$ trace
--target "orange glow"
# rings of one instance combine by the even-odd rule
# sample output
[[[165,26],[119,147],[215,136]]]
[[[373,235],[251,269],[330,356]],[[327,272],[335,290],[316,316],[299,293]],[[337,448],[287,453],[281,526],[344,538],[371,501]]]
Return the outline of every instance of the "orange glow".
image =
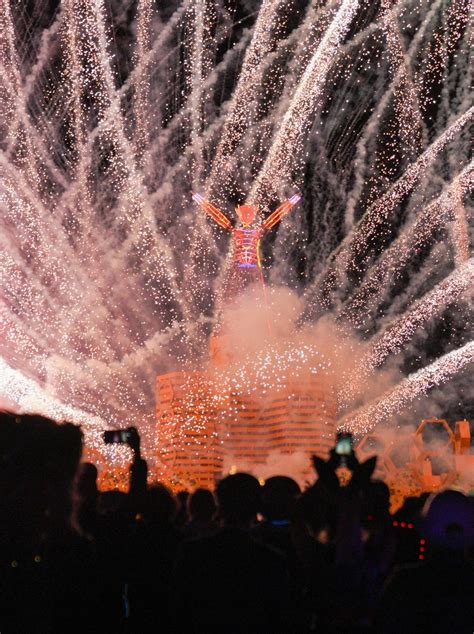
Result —
[[[264,220],[263,227],[266,231],[271,228],[275,225],[286,215],[290,212],[294,205],[288,200],[283,203]]]
[[[216,207],[209,202],[204,199],[200,194],[193,194],[193,198],[208,215],[218,224],[225,229],[230,230],[232,226],[230,220]]]
[[[255,391],[251,394],[244,392],[225,391],[218,380],[203,372],[176,372],[157,377],[156,391],[157,407],[157,431],[160,462],[166,464],[166,471],[161,477],[172,484],[174,479],[192,489],[199,486],[213,488],[216,480],[223,475],[225,463],[229,464],[225,472],[251,469],[261,478],[259,471],[266,463],[268,457],[276,453],[288,456],[290,463],[292,453],[307,457],[302,461],[301,485],[312,476],[311,454],[326,456],[333,443],[335,418],[335,403],[329,378],[322,373],[298,379],[282,381],[278,388]]]
[[[252,205],[241,205],[236,207],[236,212],[241,222],[245,227],[250,226],[253,222],[257,214],[258,208]]]
[[[445,419],[429,418],[422,421],[412,436],[386,442],[383,432],[379,435],[375,429],[362,439],[357,448],[358,457],[364,459],[376,453],[378,457],[376,477],[383,479],[390,488],[392,513],[401,507],[406,497],[419,495],[423,492],[435,492],[452,486],[462,481],[463,489],[468,490],[474,486],[474,456],[471,452],[471,439],[469,425],[464,421],[456,421],[454,431]],[[424,442],[423,432],[427,426],[434,426],[444,431],[445,442],[434,445]],[[447,458],[444,462],[444,471],[436,475],[433,472],[432,463],[439,455]],[[407,455],[406,462],[401,465],[397,464],[396,457],[399,449],[404,449]],[[399,524],[404,528],[413,528],[413,524]],[[377,449],[373,451],[374,442]],[[460,473],[464,474],[460,481]],[[394,526],[400,525],[394,522]]]

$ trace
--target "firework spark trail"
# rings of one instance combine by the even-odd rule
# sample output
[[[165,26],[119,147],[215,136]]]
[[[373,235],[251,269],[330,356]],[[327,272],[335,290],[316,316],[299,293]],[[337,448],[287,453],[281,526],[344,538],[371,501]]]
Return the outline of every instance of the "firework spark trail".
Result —
[[[211,71],[209,48],[212,41],[211,34],[211,24],[212,16],[209,3],[205,0],[195,0],[192,4],[192,15],[190,31],[188,38],[192,52],[191,59],[185,65],[190,124],[190,161],[187,167],[189,171],[189,179],[195,192],[199,188],[205,167],[204,162],[204,103],[209,94],[205,92],[206,79],[210,75]],[[200,305],[208,292],[201,283],[204,254],[209,254],[208,244],[213,242],[212,232],[201,214],[192,225],[197,228],[193,233],[187,262],[184,266],[185,276],[188,282],[182,293],[190,307],[196,299]],[[197,339],[189,343],[197,347],[203,344],[198,335]]]
[[[424,324],[437,316],[447,307],[472,288],[474,280],[474,259],[471,258],[468,262],[464,262],[460,267],[456,269],[445,279],[413,304],[411,309],[395,322],[388,325],[371,343],[370,350],[362,356],[340,390],[339,400],[342,405],[350,403],[361,389],[363,390],[364,381],[380,366],[389,358],[401,352],[403,347]]]
[[[275,27],[275,22],[278,16],[278,12],[284,4],[284,0],[263,0],[253,32],[251,42],[246,52],[236,88],[227,109],[228,113],[224,125],[221,138],[216,150],[211,172],[206,185],[206,193],[212,196],[214,181],[218,178],[220,187],[229,186],[228,162],[233,150],[241,139],[245,131],[252,123],[255,112],[255,98],[261,79],[260,68],[263,60],[273,47],[275,42],[272,31]]]
[[[162,48],[165,42],[173,32],[188,10],[192,0],[185,0],[170,18],[154,42],[151,48],[143,57],[140,64],[131,70],[129,75],[123,84],[118,90],[118,95],[122,98],[126,98],[128,91],[134,89],[135,85],[142,75],[152,62],[155,55],[162,53]]]
[[[25,323],[29,323],[31,334],[36,342],[43,338],[41,334],[45,322],[49,323],[51,335],[55,334],[55,341],[50,340],[46,349],[57,348],[63,355],[70,355],[69,342],[71,335],[77,328],[76,324],[87,323],[89,307],[95,306],[95,317],[98,324],[102,319],[108,330],[107,335],[98,339],[95,348],[95,354],[102,358],[111,360],[117,357],[117,349],[123,342],[115,323],[109,288],[99,287],[81,266],[70,267],[71,262],[75,261],[75,254],[66,238],[47,210],[43,208],[22,178],[19,172],[15,171],[11,179],[4,178],[3,182],[4,194],[11,221],[23,228],[23,232],[16,236],[16,240],[7,246],[9,252],[17,241],[29,252],[35,242],[34,256],[40,264],[40,270],[45,272],[37,277],[34,284],[29,286],[30,292],[36,293],[36,301],[30,303],[30,309],[23,316]],[[17,267],[27,279],[32,276],[31,265],[26,262],[19,267],[24,260],[24,255],[17,258]],[[25,292],[20,285],[15,311],[19,311]],[[8,172],[13,169],[13,165],[7,163],[5,166]],[[13,277],[9,277],[9,287],[13,290]],[[54,249],[48,248],[49,244],[55,244]],[[18,197],[19,186],[22,191]],[[12,188],[8,192],[9,182]],[[0,154],[0,161],[5,158]],[[33,235],[38,237],[33,242]]]
[[[416,81],[420,88],[420,102],[424,110],[428,109],[432,98],[431,90],[445,71],[450,56],[454,54],[457,59],[456,67],[463,71],[463,57],[455,54],[456,46],[460,38],[468,37],[472,32],[472,3],[468,0],[458,0],[449,4],[442,16],[442,22],[438,31],[434,33],[426,54],[421,62]],[[451,111],[448,95],[443,84],[441,91],[441,103],[443,107],[438,110],[438,120],[443,126]],[[466,58],[468,74],[473,67]],[[472,50],[472,41],[467,46],[467,51]],[[472,94],[468,101],[472,104]],[[469,80],[465,86],[470,86]]]
[[[112,51],[108,33],[123,21],[112,11],[109,23],[102,0],[86,3],[64,0],[54,23],[40,34],[41,24],[18,9],[18,33],[26,33],[18,47],[21,97],[26,105],[27,120],[18,124],[16,136],[29,133],[47,178],[40,188],[28,179],[15,155],[5,156],[7,229],[0,239],[7,252],[0,275],[6,280],[8,306],[1,307],[8,330],[2,343],[3,357],[36,380],[47,380],[47,391],[64,401],[98,414],[112,424],[138,416],[143,420],[144,436],[153,434],[152,411],[154,373],[168,367],[165,357],[182,333],[193,338],[209,315],[196,319],[200,311],[197,300],[183,290],[194,285],[189,269],[182,268],[190,253],[173,247],[186,243],[191,228],[207,238],[206,257],[214,258],[220,245],[204,222],[190,225],[196,213],[190,206],[181,210],[179,201],[188,197],[189,172],[196,143],[182,147],[182,138],[189,139],[190,123],[205,153],[215,151],[235,90],[227,103],[216,104],[217,88],[226,95],[226,72],[237,74],[235,60],[246,45],[252,29],[244,28],[234,48],[226,51],[220,64],[209,73],[200,71],[201,37],[193,51],[182,38],[190,2],[183,2],[150,43],[150,1],[142,0],[123,42],[139,34],[131,69],[128,51]],[[275,136],[293,87],[309,68],[320,37],[331,29],[325,20],[338,4],[335,0],[305,15],[284,39],[278,39],[279,18],[262,28],[270,46],[250,79],[256,98],[255,126],[246,126],[231,149],[226,169],[236,175],[235,187],[246,190],[245,178],[265,155],[254,150],[267,145],[265,131],[274,130]],[[371,65],[356,67],[356,41],[366,50],[383,24],[374,22],[334,49],[331,69],[343,86],[340,95],[320,90],[321,100],[339,106],[349,100],[348,114],[365,123],[373,120],[368,99],[352,104],[351,97],[359,95],[357,73],[361,70],[373,77]],[[392,93],[397,78],[389,78],[388,63],[407,61],[407,68],[418,68],[418,51],[426,56],[434,34],[425,35],[434,5],[427,4],[400,18],[400,37],[413,36],[407,20],[414,18],[419,26],[412,41],[419,37],[426,49],[409,47],[403,60],[385,48],[378,73],[381,77],[374,99],[377,105],[384,80],[389,82],[385,91]],[[327,191],[341,190],[341,202],[351,185],[348,179],[339,180],[324,163],[324,151],[329,162],[340,136],[344,137],[343,157],[348,157],[359,132],[350,117],[317,115],[317,124],[324,123],[327,141],[315,163],[322,166]],[[465,112],[461,102],[466,80],[452,69],[453,77],[443,79],[442,114],[427,126],[430,136],[446,128],[445,112]],[[233,22],[224,5],[218,4],[215,43],[234,40]],[[194,79],[204,78],[196,91],[182,93],[182,72],[174,72],[171,64],[184,62],[195,68]],[[428,199],[438,194],[439,180],[428,172],[422,186]],[[448,220],[453,213],[453,194],[440,200],[440,216]],[[214,94],[204,118],[192,108],[208,92]],[[294,229],[280,255],[284,256],[301,230],[298,217],[289,221]],[[211,282],[207,273],[197,271],[197,282],[205,295]],[[36,253],[23,252],[28,234],[39,247]],[[274,188],[279,191],[288,184],[285,174],[278,174]],[[283,377],[295,359],[286,359],[278,366]],[[273,94],[266,86],[277,74],[281,82]],[[465,255],[465,247],[453,224],[457,250]],[[434,224],[416,230],[428,240]],[[285,6],[274,1],[275,15],[284,13]],[[410,214],[418,210],[417,201],[410,200]],[[307,188],[314,191],[322,186],[314,180]],[[118,74],[123,72],[127,77],[119,88]],[[374,48],[384,48],[378,33]],[[146,139],[135,147],[141,129]],[[193,0],[193,5],[205,6],[206,0]],[[457,94],[452,108],[448,92]],[[10,65],[9,52],[2,51],[4,59]],[[398,136],[388,139],[398,148]],[[313,123],[310,115],[300,128]],[[262,375],[262,382],[279,379]],[[280,253],[269,241],[273,256]],[[58,32],[63,46],[56,49]],[[179,307],[186,300],[189,312]],[[153,28],[160,20],[158,8]],[[51,53],[51,65],[44,64]],[[365,23],[363,13],[356,17]]]
[[[356,327],[361,327],[367,315],[373,313],[390,284],[404,269],[411,260],[416,252],[428,243],[435,231],[440,229],[453,218],[452,192],[454,188],[462,199],[463,194],[474,187],[474,163],[471,162],[454,180],[450,187],[446,191],[424,208],[417,218],[409,224],[384,252],[379,259],[369,271],[360,287],[350,298],[340,311],[340,317],[347,320]],[[463,233],[459,244],[456,240],[455,253],[463,251],[466,247]]]
[[[120,106],[120,99],[117,93],[109,62],[107,51],[107,41],[102,1],[96,0],[88,10],[81,14],[81,23],[88,36],[88,44],[84,52],[87,57],[87,66],[94,69],[94,78],[99,84],[96,96],[100,118],[106,120],[108,111],[112,116],[102,131],[106,138],[110,140],[117,150],[116,164],[114,168],[118,176],[121,198],[124,204],[118,206],[123,218],[131,228],[137,221],[140,225],[138,240],[133,239],[133,247],[139,249],[142,260],[142,270],[159,272],[170,284],[175,298],[184,314],[189,316],[189,310],[184,298],[178,291],[173,263],[173,254],[169,244],[154,231],[155,223],[150,207],[146,202],[147,193],[142,180],[142,176],[137,170],[135,156],[125,133],[125,125]],[[126,252],[132,244],[127,240],[121,244],[121,252]],[[159,295],[155,300],[160,301]],[[113,119],[114,125],[110,126]],[[144,227],[141,220],[145,221]]]
[[[448,277],[436,286],[423,297],[416,301],[410,311],[401,317],[396,324],[388,326],[372,345],[373,349],[363,365],[372,370],[381,365],[390,355],[400,352],[404,343],[409,340],[420,327],[455,301],[464,293],[470,289],[474,280],[474,259],[472,258],[453,271]]]
[[[23,342],[22,349],[30,349],[30,358],[40,369],[45,358],[41,351],[46,350],[57,344],[57,312],[54,308],[54,300],[45,287],[40,285],[30,269],[24,267],[19,271],[18,261],[21,261],[21,254],[15,251],[1,236],[0,243],[4,251],[0,265],[0,279],[5,289],[2,300],[2,328],[3,334],[0,348],[4,349],[10,345],[19,346],[21,339],[17,333],[28,326],[28,346]],[[50,325],[50,329],[46,330],[42,329],[46,320]],[[38,364],[34,359],[38,355],[42,355],[42,360]]]
[[[53,23],[41,33],[41,42],[36,55],[36,60],[23,80],[23,89],[26,102],[33,94],[38,78],[41,74],[48,66],[51,60],[51,55],[54,41],[62,26],[64,16],[63,7],[64,6],[60,5],[55,16]]]
[[[95,451],[109,464],[116,462],[121,463],[129,461],[128,451],[115,448],[111,450],[103,443],[102,432],[108,428],[108,424],[101,417],[92,415],[75,407],[70,406],[51,396],[33,380],[25,376],[20,372],[12,368],[0,356],[0,394],[5,394],[18,414],[34,412],[39,415],[44,416],[56,421],[73,423],[81,426],[86,446]]]
[[[212,57],[211,53],[216,44],[212,37],[212,24],[216,17],[211,3],[207,0],[194,0],[193,7],[193,35],[190,50],[192,51],[187,80],[190,94],[188,98],[191,123],[191,143],[194,160],[192,167],[192,177],[193,187],[196,192],[201,182],[201,177],[205,167],[204,162],[204,145],[202,134],[205,127],[204,114],[204,107],[207,100],[212,99],[209,89],[206,93],[206,81],[212,71]]]
[[[345,274],[350,268],[360,271],[360,265],[356,264],[356,259],[374,238],[378,234],[383,234],[385,224],[389,216],[389,212],[399,203],[401,199],[413,189],[422,173],[441,151],[474,116],[473,106],[452,124],[408,167],[400,178],[376,201],[370,206],[352,230],[334,250],[328,259],[328,266],[318,276],[306,293],[317,298],[309,308],[306,318],[310,318],[312,313],[327,302],[321,295],[322,288],[327,293],[338,288],[344,287],[346,283]]]
[[[446,270],[446,263],[452,260],[449,252],[448,245],[444,242],[436,242],[433,245],[424,263],[423,268],[416,272],[413,272],[409,279],[404,291],[394,297],[389,310],[389,319],[397,315],[401,315],[408,310],[413,302],[413,298],[419,298],[425,293],[427,289],[441,280],[447,275]]]
[[[188,145],[181,154],[177,162],[169,168],[166,174],[166,179],[163,185],[158,187],[156,191],[150,194],[151,203],[161,203],[167,197],[168,183],[172,181],[179,172],[188,169],[192,151],[192,147]],[[181,112],[176,114],[152,147],[151,152],[157,155],[162,151],[169,138],[175,131],[175,127],[180,125],[180,118],[189,116],[190,112],[189,101]],[[228,66],[247,44],[249,34],[247,31],[241,40],[231,49],[227,52],[225,57],[213,71],[213,76],[225,71]],[[205,130],[204,141],[208,142],[220,133],[227,116],[227,106]],[[275,54],[276,56],[281,48],[288,46],[290,41],[298,36],[299,30],[286,39],[278,43]],[[262,63],[260,75],[266,72],[267,66],[273,54],[267,54]],[[208,91],[214,77],[209,77],[205,81],[204,90]],[[251,129],[247,128],[241,142],[245,145],[245,134],[251,134]],[[211,233],[206,233],[206,238],[211,237]],[[195,216],[193,207],[192,215]]]
[[[2,85],[5,91],[2,96],[1,124],[7,128],[6,138],[10,139],[10,144],[15,137],[17,130],[20,124],[19,111],[17,107],[15,88],[18,84],[19,78],[17,70],[17,57],[14,42],[15,35],[11,17],[9,3],[3,3],[0,7],[0,51],[2,63]]]
[[[105,422],[98,417],[94,417],[73,407],[64,404],[48,394],[34,381],[26,377],[20,372],[12,368],[0,356],[0,392],[8,395],[11,400],[18,405],[20,413],[33,411],[55,420],[62,420],[86,426],[86,434],[88,433],[99,436],[102,430],[106,428]],[[95,444],[99,449],[103,444],[97,437]]]
[[[193,188],[196,188],[200,182],[201,174],[204,168],[203,143],[201,135],[203,127],[202,113],[203,101],[202,86],[205,72],[204,67],[204,56],[205,20],[206,4],[205,0],[195,0],[193,7],[194,21],[193,19],[194,35],[192,46],[193,50],[192,61],[188,81],[190,85],[190,96],[189,96],[191,119],[191,143],[194,161],[192,167]]]
[[[172,30],[183,16],[189,3],[187,2],[178,9],[153,44],[152,50],[143,55],[142,59],[133,70],[121,88],[117,89],[117,96],[123,98],[137,83],[159,48],[169,36]],[[83,167],[83,171],[90,170],[93,155],[92,148],[93,144],[103,131],[113,124],[115,110],[109,109],[103,113],[103,117],[91,132],[87,136],[87,141],[83,151],[88,164]],[[122,250],[127,251],[130,246],[134,245],[148,228],[146,215],[139,215],[135,220],[128,237],[121,245]],[[149,204],[151,209],[155,200],[160,201],[162,190],[167,188],[167,183],[171,181],[176,173],[187,168],[187,158],[186,153],[181,155],[178,164],[167,173],[167,180],[163,187],[158,189],[154,194],[148,195]],[[81,194],[79,190],[80,181],[76,180],[72,182],[60,201],[60,207],[68,206],[70,199],[77,199]],[[168,265],[167,270],[174,271],[171,265],[172,255],[164,242],[160,241],[158,246],[161,252],[165,254]],[[146,160],[147,164],[151,163],[152,154],[160,150],[156,143],[151,145],[147,153]],[[174,117],[172,122],[180,123],[179,119],[187,114],[190,109],[189,104],[186,109],[179,113],[180,117]],[[173,132],[173,128],[170,124],[161,134],[166,138]],[[245,43],[245,39],[234,50],[230,51],[229,58]],[[211,82],[206,79],[206,89]],[[182,306],[184,313],[190,312]],[[180,298],[180,294],[176,292],[176,297]],[[210,233],[207,238],[211,241]],[[219,72],[217,67],[214,72]],[[221,65],[225,65],[225,59]]]
[[[138,66],[135,66],[121,87],[116,89],[117,97],[121,100],[126,99],[128,95],[129,91],[133,90],[142,73],[148,68],[152,61],[154,56],[158,54],[165,42],[170,36],[176,26],[182,18],[190,1],[186,1],[173,15],[158,37],[153,43],[151,50],[146,53]],[[89,164],[83,168],[90,172],[93,155],[93,147],[99,137],[107,126],[113,125],[114,121],[114,111],[110,109],[103,113],[103,118],[99,119],[97,123],[92,130],[88,131],[86,145],[84,148],[84,155],[89,158]],[[68,199],[72,198],[77,195],[78,184],[74,180],[66,187],[62,197],[58,202],[58,206],[64,205]],[[64,107],[67,108],[75,96],[71,96],[69,100],[65,100]],[[152,154],[153,146],[148,150],[148,154]]]
[[[73,166],[73,176],[75,183],[75,194],[63,199],[63,204],[58,207],[63,210],[63,217],[65,217],[69,210],[73,208],[75,217],[79,217],[82,225],[81,239],[84,235],[88,240],[94,233],[92,214],[92,199],[87,180],[87,167],[88,161],[86,149],[86,126],[81,101],[82,68],[80,62],[80,51],[78,41],[79,36],[73,2],[68,2],[64,11],[65,35],[68,46],[64,46],[65,52],[65,77],[71,87],[72,99],[72,124],[73,132],[71,142],[75,156],[75,169]]]
[[[324,6],[314,6],[314,15],[309,12],[301,28],[296,31],[298,46],[292,58],[298,62],[294,69],[290,66],[287,77],[285,91],[276,110],[276,116],[283,119],[287,103],[293,95],[300,77],[299,66],[306,65],[330,23],[338,3],[329,3]],[[271,272],[272,279],[286,278],[288,249],[291,248],[291,233],[300,235],[308,230],[304,214],[297,213],[289,216],[284,225],[280,224],[275,228],[276,236],[274,247],[275,256]],[[322,235],[321,241],[314,243],[314,252],[310,242],[305,246],[309,257],[322,263],[335,246],[330,236],[340,231],[334,227],[334,210],[332,204],[327,204],[325,211],[317,221]],[[355,34],[338,49],[332,66],[341,65],[344,58],[353,56],[355,50],[363,50],[368,39],[382,29],[379,20],[366,26]],[[340,190],[340,177],[327,169],[329,160],[327,155],[320,155],[321,168],[314,176],[314,185],[309,187],[310,190],[318,188],[321,181],[325,180],[329,189]],[[366,153],[358,153],[354,163],[356,176],[354,181],[367,166]],[[352,214],[351,227],[353,223],[354,209],[357,203],[354,199],[351,211],[351,195],[348,195],[345,206],[346,218]],[[323,125],[321,110],[315,110],[314,128]],[[369,118],[368,128],[374,118],[378,129],[381,119],[372,113]],[[343,96],[339,96],[339,101],[345,102],[348,96],[345,92]],[[333,122],[329,119],[323,122],[327,128]],[[361,102],[361,109],[366,109],[369,105]],[[391,94],[391,83],[386,92]],[[315,34],[315,25],[310,20],[315,20],[317,25]],[[284,227],[291,227],[290,232]],[[399,5],[393,8],[394,13]],[[417,32],[412,44],[418,36]],[[359,181],[364,182],[362,176]],[[359,193],[359,197],[362,189],[362,184]],[[318,146],[319,153],[322,148]],[[438,4],[443,0],[437,0]]]
[[[135,99],[133,103],[133,108],[135,123],[135,153],[139,165],[141,165],[143,160],[143,154],[145,153],[149,143],[149,139],[150,119],[148,115],[149,97],[150,87],[149,78],[146,72],[146,65],[143,61],[150,49],[150,25],[153,8],[153,0],[139,0],[137,7],[136,43],[134,56],[135,60],[135,68],[139,69],[135,83]]]
[[[398,80],[394,87],[395,106],[399,127],[399,133],[402,145],[399,149],[403,152],[408,150],[408,155],[416,156],[422,143],[424,126],[420,110],[417,91],[411,76],[409,66],[397,22],[391,10],[391,2],[387,0],[382,0],[381,5],[383,13],[382,22],[386,39],[393,76]]]
[[[469,244],[468,225],[466,215],[466,211],[463,202],[464,191],[460,179],[455,179],[450,189],[451,204],[454,214],[454,219],[452,225],[452,241],[454,249],[454,257],[456,265],[460,265],[469,259]],[[474,184],[471,180],[471,185],[474,186]]]
[[[49,146],[40,139],[29,119],[27,97],[24,92],[18,55],[15,45],[15,33],[8,1],[0,4],[0,58],[3,62],[3,82],[5,94],[0,112],[1,124],[7,127],[7,131],[4,136],[5,150],[10,159],[14,153],[16,162],[25,170],[28,181],[35,191],[40,191],[46,168],[64,188],[68,184],[48,152]]]
[[[5,169],[2,185],[4,201],[9,211],[10,220],[24,230],[16,234],[16,241],[33,254],[43,269],[49,272],[49,277],[59,283],[65,284],[67,279],[68,292],[65,296],[61,291],[58,295],[56,309],[59,315],[66,299],[71,296],[71,308],[90,285],[90,279],[80,266],[71,270],[69,263],[74,260],[74,252],[62,231],[58,231],[58,225],[28,186],[19,171],[15,169],[11,163],[6,162],[4,155],[0,154],[0,166]],[[50,292],[47,287],[43,286],[46,298]],[[72,295],[73,288],[81,290]],[[55,245],[53,250],[48,247],[51,243]],[[25,261],[24,269],[30,271]],[[90,300],[97,299],[90,296]]]
[[[27,106],[23,98],[23,93],[21,89],[21,80],[20,65],[15,45],[15,32],[9,2],[5,2],[0,5],[0,16],[1,46],[2,59],[7,60],[7,66],[4,65],[8,88],[7,95],[7,112],[1,111],[2,123],[12,117],[8,129],[9,153],[16,148],[18,159],[26,173],[27,180],[38,190],[40,185],[40,175],[37,169],[37,157],[30,137],[26,132],[23,125],[27,117]]]
[[[474,361],[474,342],[469,342],[460,348],[445,354],[432,363],[405,378],[394,388],[368,404],[344,416],[338,423],[339,428],[359,434],[367,433],[377,425],[401,412],[414,400],[425,396],[431,389],[448,381],[455,375],[467,369]]]
[[[169,166],[166,172],[166,177],[163,183],[158,185],[155,191],[149,194],[149,200],[151,205],[158,203],[163,203],[169,195],[169,186],[180,172],[188,171],[192,158],[192,146],[188,145],[179,156],[177,160],[173,165]],[[190,116],[190,105],[189,101],[184,108],[173,117],[169,125],[163,130],[155,141],[151,144],[149,153],[150,159],[159,157],[170,138],[176,131],[177,127],[182,125],[182,119]],[[247,42],[247,38],[245,36],[242,41],[228,51],[221,63],[213,70],[213,77],[218,75],[221,71],[225,71],[228,65],[232,62],[234,57],[239,55]],[[210,142],[220,131],[222,127],[222,123],[226,116],[224,111],[207,127],[204,133],[204,141]],[[205,82],[204,90],[208,91],[214,78],[208,77]],[[194,207],[191,215],[194,217]]]
[[[390,211],[407,193],[412,190],[422,173],[427,167],[464,126],[474,118],[474,106],[463,114],[452,124],[407,168],[402,176],[390,187],[388,191],[367,210],[354,229],[339,246],[335,255],[334,264],[338,266],[343,263],[345,264],[344,270],[347,270],[349,264],[355,267],[355,257],[360,254],[377,232],[382,232]]]
[[[252,188],[249,199],[257,204],[264,206],[265,201],[275,190],[275,184],[282,180],[290,179],[292,165],[298,152],[303,133],[308,127],[310,123],[310,116],[320,98],[328,73],[337,50],[346,35],[360,2],[353,0],[345,0],[341,5],[332,22],[306,69],[299,84],[294,97],[286,113],[276,137],[272,144],[264,164]]]
[[[9,211],[10,221],[20,227],[29,229],[23,233],[18,232],[17,239],[25,244],[38,260],[50,264],[54,268],[54,264],[58,262],[58,253],[63,259],[63,267],[67,266],[68,259],[72,254],[72,249],[49,212],[31,189],[19,170],[7,161],[4,154],[0,152],[0,167],[2,168],[3,178],[1,185],[3,192],[2,199]],[[74,277],[81,283],[86,283],[87,277],[81,269],[70,272],[69,267],[63,271],[68,271],[70,279]],[[55,244],[55,250],[47,248],[51,244]]]
[[[357,144],[356,148],[354,183],[347,197],[345,220],[346,234],[350,231],[354,224],[354,214],[356,206],[360,200],[365,182],[365,171],[368,165],[367,158],[369,143],[373,143],[377,136],[383,119],[382,115],[390,103],[395,89],[401,82],[403,77],[406,73],[406,67],[408,61],[400,64],[394,75],[393,80],[377,103]],[[424,36],[432,21],[435,17],[444,0],[437,0],[432,3],[426,16],[410,43],[406,55],[407,60],[414,59],[423,41]],[[396,12],[400,7],[400,3],[393,8],[391,15],[391,20],[396,21]]]

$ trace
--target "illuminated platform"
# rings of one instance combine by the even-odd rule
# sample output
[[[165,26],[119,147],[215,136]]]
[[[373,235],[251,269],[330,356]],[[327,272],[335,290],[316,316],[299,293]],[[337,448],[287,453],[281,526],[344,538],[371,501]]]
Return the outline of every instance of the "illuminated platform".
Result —
[[[157,433],[159,457],[166,469],[164,475],[165,479],[178,486],[182,484],[187,487],[208,487],[213,488],[216,476],[222,471],[222,456],[217,428],[218,410],[213,404],[209,383],[205,374],[197,372],[174,372],[157,376],[156,391]]]
[[[176,485],[213,487],[216,480],[231,468],[250,471],[259,476],[259,467],[266,464],[273,455],[288,456],[296,453],[308,457],[301,461],[300,481],[304,482],[311,473],[311,458],[312,454],[325,455],[334,444],[335,422],[335,403],[330,384],[326,376],[320,373],[295,381],[284,381],[277,389],[261,391],[253,388],[251,395],[234,391],[220,392],[206,373],[176,372],[158,376],[156,385],[158,454],[166,469],[165,478]],[[283,472],[280,460],[279,475]]]

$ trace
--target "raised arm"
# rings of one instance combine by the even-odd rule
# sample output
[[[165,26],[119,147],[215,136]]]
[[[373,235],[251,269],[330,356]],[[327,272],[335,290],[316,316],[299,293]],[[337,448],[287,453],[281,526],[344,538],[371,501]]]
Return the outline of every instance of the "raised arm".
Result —
[[[271,228],[281,220],[284,216],[288,214],[301,198],[300,194],[295,194],[290,198],[283,203],[266,218],[262,226],[265,231]]]
[[[196,193],[192,196],[194,201],[198,203],[201,208],[217,223],[222,227],[228,230],[230,230],[232,227],[230,220],[216,207],[209,202],[204,199],[200,194]]]

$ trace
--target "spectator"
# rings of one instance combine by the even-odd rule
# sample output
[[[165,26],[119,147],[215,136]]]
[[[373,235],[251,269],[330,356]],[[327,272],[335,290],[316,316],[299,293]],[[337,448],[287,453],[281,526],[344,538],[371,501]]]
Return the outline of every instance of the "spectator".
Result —
[[[230,632],[277,632],[286,631],[285,627],[288,593],[287,573],[283,558],[272,550],[254,540],[249,532],[260,509],[260,485],[253,476],[241,473],[229,476],[222,480],[217,487],[217,495],[223,526],[216,535],[184,544],[175,572],[175,603],[177,632]]]
[[[178,506],[175,519],[175,525],[179,530],[183,530],[189,521],[188,510],[188,500],[190,495],[187,490],[180,490],[176,495],[177,502]]]
[[[187,539],[209,536],[216,533],[219,527],[218,523],[215,519],[217,508],[216,502],[214,496],[211,491],[203,488],[199,488],[191,494],[188,500],[188,514],[190,519],[184,530],[184,534]]]
[[[12,416],[2,413],[0,424],[0,631],[4,634],[46,633],[50,634],[88,631],[89,616],[94,599],[96,569],[93,549],[89,541],[80,536],[72,527],[72,486],[82,450],[82,435],[79,428],[70,424],[59,425],[41,416]]]
[[[258,523],[253,532],[255,538],[280,552],[285,556],[289,568],[294,568],[296,560],[296,555],[291,536],[291,521],[293,517],[297,498],[300,493],[300,488],[294,480],[285,476],[274,476],[265,481],[262,491],[262,509],[263,521]],[[292,570],[292,579],[296,572]]]
[[[169,632],[171,628],[169,604],[171,577],[176,555],[181,539],[181,534],[174,524],[177,508],[176,498],[164,485],[156,484],[149,489],[129,545],[125,545],[132,552],[128,590],[130,610],[129,631],[138,634],[145,634],[158,631]]]
[[[422,632],[439,633],[472,634],[474,621],[474,604],[472,600],[472,589],[474,585],[474,566],[467,556],[474,540],[474,508],[472,502],[459,492],[446,491],[428,499],[424,511],[424,532],[427,544],[417,564],[406,565],[395,570],[388,582],[378,609],[377,631],[386,634],[402,632],[409,634]]]
[[[76,517],[75,519],[77,526],[82,533],[90,538],[95,538],[97,532],[98,516],[97,506],[98,500],[97,478],[98,474],[97,469],[93,464],[86,462],[80,464],[76,481]]]

